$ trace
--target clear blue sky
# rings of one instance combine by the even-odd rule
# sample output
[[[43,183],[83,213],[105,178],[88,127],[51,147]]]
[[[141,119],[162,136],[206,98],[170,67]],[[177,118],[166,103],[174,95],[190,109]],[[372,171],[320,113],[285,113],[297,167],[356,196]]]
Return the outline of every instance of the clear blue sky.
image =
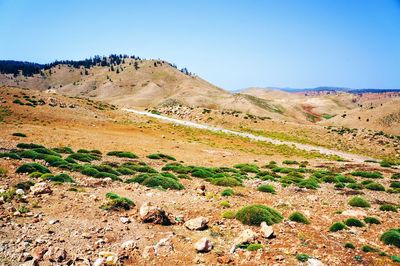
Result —
[[[358,88],[400,88],[400,0],[244,0],[125,1],[79,0],[60,1],[56,0],[0,0],[0,59],[24,60],[45,63],[59,59],[82,59],[96,54],[105,55],[112,53],[134,54],[146,58],[160,58],[175,63],[180,67],[184,67],[217,85],[232,90],[250,86],[313,87],[322,85]]]

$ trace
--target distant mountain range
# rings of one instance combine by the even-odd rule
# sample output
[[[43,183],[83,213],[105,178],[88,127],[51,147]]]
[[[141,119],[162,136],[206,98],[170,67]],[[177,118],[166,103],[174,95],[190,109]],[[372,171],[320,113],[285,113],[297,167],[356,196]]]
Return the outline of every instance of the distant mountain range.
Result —
[[[286,87],[282,88],[278,87],[267,87],[261,88],[259,89],[274,90],[279,90],[293,93],[312,92],[345,92],[354,94],[371,93],[375,93],[396,92],[400,92],[400,89],[390,89],[368,88],[362,88],[358,89],[342,87],[338,87],[320,86],[321,87],[309,88],[292,88]],[[242,89],[234,91],[234,92],[239,93],[247,89],[246,87],[246,89]]]

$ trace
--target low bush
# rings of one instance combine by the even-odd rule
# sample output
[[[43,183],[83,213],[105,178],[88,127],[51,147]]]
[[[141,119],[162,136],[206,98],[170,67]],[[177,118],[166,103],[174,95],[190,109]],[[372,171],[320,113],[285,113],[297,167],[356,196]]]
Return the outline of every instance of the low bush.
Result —
[[[292,160],[285,160],[281,162],[284,164],[291,165],[296,164],[300,164],[296,161]]]
[[[231,206],[229,202],[230,201],[221,201],[219,204],[221,207],[228,208]]]
[[[16,192],[15,188],[11,188],[3,192],[0,192],[0,197],[2,197],[4,202],[11,202],[14,197],[16,196]]]
[[[308,259],[312,258],[308,255],[306,254],[297,254],[296,257],[297,260],[301,262],[305,262],[309,260]]]
[[[365,217],[364,220],[365,223],[370,224],[381,224],[381,222],[379,221],[380,220],[374,217]]]
[[[351,175],[356,176],[367,178],[383,178],[383,175],[379,172],[373,172],[359,171],[355,171],[351,173]]]
[[[305,224],[309,224],[310,223],[308,219],[305,216],[305,215],[300,212],[294,212],[289,216],[289,220],[296,222]]]
[[[209,178],[215,176],[213,175],[215,174],[210,171],[206,169],[194,169],[192,172],[192,176],[200,178]]]
[[[390,187],[393,188],[400,188],[400,182],[396,181],[395,182],[391,182]]]
[[[164,171],[172,171],[176,173],[183,174],[187,174],[191,172],[192,170],[192,168],[187,166],[183,166],[182,164],[176,163],[169,163],[171,164],[167,164],[161,169]]]
[[[147,156],[147,158],[152,159],[165,159],[175,161],[177,160],[173,157],[165,154],[159,153],[155,153],[157,154],[151,154]]]
[[[119,210],[121,209],[128,210],[133,206],[135,206],[134,202],[131,200],[125,197],[122,197],[114,193],[110,192],[106,194],[106,198],[108,201],[108,202],[100,207],[101,209],[106,210]]]
[[[1,153],[0,151],[0,158],[7,158],[19,160],[22,158],[16,153],[12,152],[7,152]]]
[[[393,175],[392,173],[391,179],[400,179],[400,173],[394,173]]]
[[[133,158],[137,158],[139,157],[131,152],[121,151],[111,151],[107,153],[107,155],[112,156],[114,156],[124,158],[130,158],[135,159]]]
[[[363,227],[365,226],[363,222],[355,218],[350,218],[344,221],[344,222],[347,226],[354,227]]]
[[[22,137],[27,137],[27,135],[23,133],[22,133],[17,132],[12,134],[13,136]]]
[[[7,175],[7,170],[5,168],[1,167],[0,168],[0,177],[3,177]]]
[[[38,163],[26,163],[17,168],[16,173],[31,173],[35,172],[46,173],[50,173],[50,170],[46,167]]]
[[[67,154],[72,154],[75,152],[69,147],[55,147],[57,148],[52,148],[52,150],[58,153]]]
[[[341,222],[337,222],[333,224],[329,229],[330,232],[336,232],[347,228],[345,224]]]
[[[99,160],[101,157],[98,156],[100,155],[89,153],[73,153],[75,154],[70,154],[67,158],[67,159],[71,159],[76,160],[83,162],[91,162],[95,160]]]
[[[233,196],[234,194],[234,190],[230,188],[226,188],[228,189],[224,189],[221,193],[221,195],[226,197],[229,196]]]
[[[350,249],[355,249],[355,246],[351,243],[347,242],[349,243],[345,243],[344,247]]]
[[[242,186],[242,181],[230,176],[223,176],[225,177],[215,178],[211,178],[210,182],[215,185],[220,186],[233,187],[238,186]]]
[[[23,189],[25,191],[29,190],[31,186],[33,186],[35,183],[31,181],[25,181],[23,182],[17,183],[15,186],[16,189]]]
[[[258,173],[259,171],[259,167],[257,165],[251,164],[237,164],[233,166],[235,167],[234,168],[240,169],[240,171],[248,173]]]
[[[126,162],[127,163],[123,163],[120,167],[124,167],[132,170],[136,172],[147,173],[157,173],[157,170],[149,166],[144,163],[140,163]]]
[[[397,247],[400,248],[400,228],[396,228],[398,229],[391,229],[385,232],[381,235],[380,240],[387,245],[392,245]]]
[[[263,247],[263,245],[261,244],[249,244],[246,249],[248,251],[255,251],[259,249],[262,249]]]
[[[156,188],[169,189],[180,190],[184,188],[184,187],[179,181],[179,180],[169,177],[163,176],[162,174],[156,173],[152,173],[154,174],[141,174],[133,178],[129,179],[124,182],[129,183],[138,183],[148,187]]]
[[[393,205],[388,204],[384,204],[380,206],[379,209],[379,210],[384,211],[397,212],[397,207]]]
[[[115,170],[118,171],[120,174],[125,175],[131,175],[135,173],[136,172],[128,168],[124,167],[119,167]]]
[[[385,191],[385,189],[383,185],[379,183],[373,182],[365,186],[365,188],[370,190],[377,191]]]
[[[361,184],[355,183],[351,183],[346,186],[346,187],[354,190],[361,190],[365,187]]]
[[[266,185],[261,185],[256,189],[259,191],[268,193],[275,194],[276,192],[275,188],[271,185],[265,184]]]
[[[256,205],[251,205],[244,207],[237,212],[235,216],[237,220],[241,221],[243,224],[252,225],[260,225],[263,221],[270,225],[281,222],[283,220],[283,216],[276,210],[270,207],[262,205],[260,205],[254,204]]]
[[[301,180],[297,185],[298,187],[303,188],[312,189],[316,189],[320,187],[320,186],[317,180],[313,178],[309,178],[307,179]]]
[[[379,250],[375,248],[368,245],[365,245],[361,247],[361,249],[362,251],[367,253],[370,252],[376,252]]]
[[[55,176],[48,177],[47,180],[54,181],[52,182],[69,183],[75,183],[75,180],[67,174],[63,173],[61,174],[59,174]]]
[[[337,176],[336,174],[336,180],[337,178],[338,182],[345,183],[356,183],[356,180],[354,178],[338,174]]]
[[[359,207],[366,208],[371,207],[370,203],[362,197],[358,196],[354,196],[356,197],[351,198],[348,203],[351,206],[355,207]]]
[[[30,143],[19,143],[18,145],[17,143],[17,148],[26,149],[44,148],[46,147],[43,146],[38,144]]]
[[[85,166],[80,169],[80,171],[81,173],[87,176],[95,177],[96,175],[100,173],[98,170],[90,166]]]
[[[222,214],[222,218],[227,219],[234,219],[236,214],[235,212],[231,211],[227,211]]]
[[[105,172],[100,172],[98,173],[93,177],[98,178],[110,178],[115,181],[121,181],[123,180],[116,175],[111,173]]]

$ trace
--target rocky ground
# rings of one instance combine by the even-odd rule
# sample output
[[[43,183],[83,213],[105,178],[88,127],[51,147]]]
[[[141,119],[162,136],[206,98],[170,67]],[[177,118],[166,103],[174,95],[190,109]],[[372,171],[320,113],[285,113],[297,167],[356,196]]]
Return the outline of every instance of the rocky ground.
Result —
[[[32,100],[31,92],[14,89],[2,90],[2,110],[6,110],[1,122],[0,142],[1,152],[22,152],[25,148],[17,148],[17,143],[37,143],[49,148],[69,146],[75,151],[79,149],[98,150],[103,154],[91,165],[119,165],[141,162],[160,173],[165,165],[174,161],[146,158],[151,153],[163,153],[172,155],[185,166],[226,167],[240,171],[242,185],[232,187],[234,194],[230,196],[220,195],[227,187],[213,184],[208,179],[194,176],[192,170],[186,178],[178,178],[184,189],[167,189],[153,188],[142,184],[116,181],[109,177],[102,178],[89,176],[79,171],[52,166],[42,159],[23,158],[19,160],[3,156],[0,160],[1,177],[0,234],[0,265],[164,265],[173,263],[184,265],[393,265],[400,254],[399,246],[385,244],[379,237],[389,229],[400,228],[399,197],[396,189],[389,187],[397,180],[391,177],[400,172],[398,166],[382,167],[375,163],[361,163],[330,161],[323,157],[302,157],[302,153],[291,156],[282,153],[272,154],[275,150],[264,146],[270,152],[262,153],[260,147],[249,141],[182,129],[137,117],[121,114],[111,106],[84,100],[37,94],[46,104],[33,107],[12,104],[15,94],[27,93]],[[366,189],[357,190],[320,180],[316,189],[304,188],[297,184],[287,185],[282,181],[290,174],[278,172],[267,166],[271,160],[277,161],[277,167],[292,169],[309,169],[303,174],[305,179],[323,169],[355,179],[359,185],[364,180],[372,180],[384,186],[385,192]],[[259,204],[274,208],[283,216],[281,221],[271,224],[246,225],[226,212],[237,213],[242,207]],[[73,178],[74,182],[56,182],[43,176],[17,172],[18,167],[34,161],[48,167],[53,176],[64,173]],[[376,217],[382,224],[366,224],[361,227],[348,226],[345,230],[331,232],[330,228],[335,223],[354,217],[362,221],[366,217]],[[111,192],[134,202],[127,208],[104,208],[111,201],[105,196]],[[371,203],[369,208],[353,207],[347,203],[357,194]],[[380,172],[384,178],[374,179],[354,176],[350,173],[358,170],[366,172]],[[107,155],[112,150],[131,151],[139,158],[123,158]],[[290,220],[293,212],[301,212],[309,221],[309,225]],[[241,170],[233,165],[242,163],[257,165],[256,170]],[[273,185],[275,193],[262,192],[257,189],[264,184]],[[260,178],[259,173],[275,174],[274,180]],[[381,206],[387,204],[393,206],[395,211],[381,211]],[[141,173],[118,175],[124,181]],[[309,161],[302,166],[284,160]],[[33,182],[29,187],[17,188],[18,183]],[[12,136],[16,132],[26,133],[27,137]],[[346,243],[354,244],[354,249],[345,247]],[[70,155],[62,153],[62,158],[66,159]],[[167,170],[172,174],[179,176],[175,171]],[[13,198],[7,197],[13,189]]]

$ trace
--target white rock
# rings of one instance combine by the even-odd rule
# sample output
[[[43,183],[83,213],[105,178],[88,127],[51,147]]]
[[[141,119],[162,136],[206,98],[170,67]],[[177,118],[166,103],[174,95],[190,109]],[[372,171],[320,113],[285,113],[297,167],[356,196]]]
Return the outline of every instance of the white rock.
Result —
[[[128,240],[121,244],[121,248],[125,249],[129,249],[129,250],[137,248],[137,243],[133,240]]]
[[[49,223],[51,225],[55,225],[53,224],[59,223],[59,220],[55,219],[57,220],[50,220]]]
[[[320,260],[313,258],[311,258],[307,260],[307,265],[310,266],[324,266],[324,265]]]
[[[129,218],[127,217],[120,217],[120,221],[124,224],[130,223],[131,222]]]
[[[51,188],[50,187],[46,182],[45,182],[36,183],[36,184],[30,188],[31,192],[33,195],[46,194],[51,194],[52,192]]]
[[[253,231],[250,229],[244,229],[239,236],[234,240],[233,245],[230,250],[231,253],[234,253],[236,249],[236,246],[242,244],[247,243],[251,243],[257,238],[257,234]]]
[[[190,230],[202,230],[207,228],[208,223],[208,219],[204,217],[196,217],[198,218],[188,220],[184,223],[185,227],[189,229]]]
[[[361,216],[363,217],[368,215],[363,211],[361,210],[346,210],[341,213],[341,214],[347,216],[357,217]]]
[[[272,226],[268,226],[266,222],[263,222],[259,225],[261,226],[260,230],[265,238],[272,238],[274,235],[274,231]]]
[[[198,252],[209,252],[212,248],[213,247],[211,242],[207,237],[203,237],[205,238],[202,238],[194,244],[195,247]]]
[[[19,195],[24,195],[25,193],[23,189],[18,189],[14,192]]]
[[[118,255],[116,253],[110,252],[99,252],[99,256],[100,258],[96,260],[96,261],[100,259],[101,257],[101,263],[103,263],[107,265],[118,265]]]

